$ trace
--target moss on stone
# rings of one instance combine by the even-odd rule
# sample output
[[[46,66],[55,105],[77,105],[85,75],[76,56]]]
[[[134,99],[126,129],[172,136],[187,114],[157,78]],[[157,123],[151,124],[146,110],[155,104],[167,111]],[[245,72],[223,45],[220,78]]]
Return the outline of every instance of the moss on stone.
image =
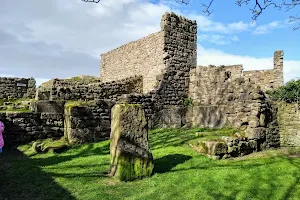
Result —
[[[124,133],[132,129],[134,130],[141,131],[145,137],[147,133],[145,127],[147,123],[144,112],[141,104],[128,104],[124,103],[115,105],[112,109],[112,132],[110,140],[111,168],[110,174],[121,181],[131,181],[136,179],[140,179],[151,175],[153,170],[152,155],[147,149],[145,153],[150,154],[147,156],[142,155],[144,154],[138,153],[134,153],[135,151],[127,150],[124,146],[133,144],[135,140],[131,141],[125,140],[121,138]],[[127,115],[131,117],[130,121],[123,121],[122,118]],[[126,127],[125,129],[124,125],[128,123],[133,123],[131,128]],[[133,148],[142,147],[140,146],[145,144],[136,144]],[[149,141],[143,141],[147,143]],[[119,144],[122,143],[122,145]]]
[[[20,109],[16,110],[10,109],[12,110],[0,110],[0,113],[32,113],[33,111],[26,109]]]
[[[0,99],[0,112],[11,112],[15,111],[22,112],[30,112],[30,103],[34,101],[34,99],[26,98],[21,98],[19,99]]]
[[[34,155],[38,153],[49,153],[47,152],[55,153],[59,153],[69,148],[69,146],[66,141],[64,137],[63,137],[59,139],[47,138],[49,139],[42,139],[31,142],[20,146],[18,146],[18,149],[23,152],[27,155],[29,156]]]
[[[91,83],[100,82],[100,78],[95,76],[83,75],[79,76],[77,76],[66,79],[64,80],[68,80],[73,81],[79,83],[87,84]]]
[[[115,176],[118,179],[122,181],[131,181],[133,180],[151,176],[154,167],[153,162],[143,158],[134,157],[129,155],[120,155],[118,160],[117,169]]]
[[[70,113],[70,109],[73,107],[80,106],[87,106],[95,104],[95,101],[67,101],[65,104],[65,111],[66,113]]]

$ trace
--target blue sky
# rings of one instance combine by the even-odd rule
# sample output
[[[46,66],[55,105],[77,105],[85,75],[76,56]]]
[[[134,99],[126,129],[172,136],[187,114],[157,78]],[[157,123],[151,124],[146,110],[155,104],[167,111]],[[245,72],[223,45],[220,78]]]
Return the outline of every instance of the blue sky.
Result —
[[[204,47],[220,49],[228,53],[241,55],[244,56],[254,56],[260,58],[270,56],[274,49],[283,49],[285,53],[285,59],[299,60],[300,40],[300,31],[294,31],[291,29],[297,25],[289,23],[289,16],[297,14],[297,11],[300,12],[300,5],[299,7],[287,12],[271,7],[263,12],[263,13],[257,20],[254,29],[260,26],[267,26],[260,32],[256,33],[250,30],[248,31],[243,31],[233,34],[238,37],[238,41],[233,41],[226,45],[219,45],[205,40],[200,42]],[[235,22],[252,23],[252,12],[248,9],[253,8],[254,0],[248,5],[244,5],[241,7],[235,5],[235,0],[225,1],[219,0],[215,0],[210,9],[214,11],[210,16],[206,16],[211,20],[225,24],[229,24]],[[186,14],[191,13],[202,14],[203,7],[201,7],[200,1],[192,1],[187,5],[181,5],[180,9]],[[200,27],[198,32],[202,33],[203,32]],[[221,33],[216,32],[214,33],[222,35]],[[270,24],[274,23],[273,28]],[[203,2],[208,2],[208,0],[204,0]],[[201,36],[197,39],[200,40]]]
[[[251,5],[240,7],[234,4],[235,0],[215,0],[212,8],[213,12],[212,16],[207,16],[202,12],[202,8],[198,0],[191,0],[189,5],[176,4],[173,0],[165,0],[161,1],[155,0],[101,0],[99,4],[85,3],[80,0],[53,0],[49,1],[33,0],[20,1],[14,0],[10,1],[0,1],[0,76],[35,77],[38,83],[54,78],[65,78],[80,75],[89,75],[100,76],[100,54],[160,30],[160,18],[167,11],[173,11],[190,19],[197,20],[198,26],[198,65],[205,65],[211,64],[218,65],[243,64],[245,70],[269,69],[273,67],[273,54],[275,50],[284,50],[284,75],[285,81],[300,77],[300,30],[296,31],[291,30],[295,25],[287,22],[290,15],[296,14],[300,7],[290,12],[279,11],[272,8],[265,11],[254,24],[251,20]]]

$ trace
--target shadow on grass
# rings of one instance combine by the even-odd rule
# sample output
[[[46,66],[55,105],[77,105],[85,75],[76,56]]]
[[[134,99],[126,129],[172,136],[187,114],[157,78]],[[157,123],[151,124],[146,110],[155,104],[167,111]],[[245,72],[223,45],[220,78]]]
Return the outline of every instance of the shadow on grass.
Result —
[[[181,164],[192,158],[193,157],[181,154],[171,154],[158,159],[154,160],[154,173],[165,173],[171,171],[171,169],[175,167],[179,164]]]
[[[290,186],[287,190],[285,194],[283,199],[291,199],[293,194],[294,191],[295,193],[296,188],[299,187],[300,181],[300,161],[298,157],[297,160],[298,161],[297,163],[295,158],[288,158],[289,163],[298,170],[296,171],[298,172],[294,173],[295,180],[293,184],[291,185]]]
[[[195,193],[192,188],[198,185],[205,194],[210,197],[205,199],[222,199],[226,200],[241,199],[299,199],[300,174],[300,159],[296,158],[289,158],[282,156],[277,157],[263,158],[262,159],[245,161],[245,160],[227,162],[219,161],[207,161],[199,162],[197,166],[189,166],[189,164],[195,165],[195,162],[187,162],[177,168],[172,170],[168,173],[168,177],[171,177],[172,181],[168,180],[164,182],[164,188],[173,188],[174,182],[178,182],[178,176],[185,180],[178,184],[182,187],[190,189]],[[174,189],[173,194],[182,192],[184,190],[179,187]],[[197,181],[194,177],[194,175],[199,177],[202,180]],[[287,170],[283,168],[287,166]],[[202,200],[206,198],[198,198]]]
[[[31,159],[30,159],[21,152],[15,149],[13,150],[7,150],[0,154],[0,181],[1,185],[0,190],[0,200],[31,200],[40,199],[47,200],[54,199],[71,200],[75,200],[75,197],[71,195],[71,193],[57,184],[50,174],[43,172],[41,168],[33,163]]]
[[[197,138],[201,138],[214,136],[219,137],[224,136],[231,135],[237,131],[235,129],[227,128],[220,129],[202,128],[196,128],[187,130],[185,129],[176,129],[172,128],[170,129],[159,129],[151,130],[149,135],[149,139],[151,148],[151,150],[154,150],[168,147],[172,147],[181,146],[188,143],[190,141]],[[196,133],[202,135],[199,133],[203,133],[203,135],[201,136],[197,136],[195,135]]]
[[[102,155],[109,154],[109,143],[101,147],[95,148],[94,149],[94,144],[90,143],[92,144],[85,145],[87,146],[82,150],[79,151],[79,153],[68,155],[63,155],[57,154],[57,155],[45,158],[37,158],[30,160],[34,163],[39,166],[49,166],[72,160],[74,158],[82,157],[86,157],[94,155]],[[78,151],[77,150],[83,147],[81,146],[75,146],[70,150],[74,151]]]

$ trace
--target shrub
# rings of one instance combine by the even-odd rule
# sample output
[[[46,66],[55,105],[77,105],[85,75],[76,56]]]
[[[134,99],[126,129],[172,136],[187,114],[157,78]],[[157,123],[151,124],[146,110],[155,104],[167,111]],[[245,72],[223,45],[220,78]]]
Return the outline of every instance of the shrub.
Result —
[[[286,85],[282,86],[277,89],[269,91],[266,92],[272,100],[279,101],[283,101],[289,103],[299,103],[300,101],[300,79],[296,80],[293,80],[289,81]]]
[[[193,99],[191,98],[186,98],[184,101],[184,106],[187,107],[194,105],[193,104]]]

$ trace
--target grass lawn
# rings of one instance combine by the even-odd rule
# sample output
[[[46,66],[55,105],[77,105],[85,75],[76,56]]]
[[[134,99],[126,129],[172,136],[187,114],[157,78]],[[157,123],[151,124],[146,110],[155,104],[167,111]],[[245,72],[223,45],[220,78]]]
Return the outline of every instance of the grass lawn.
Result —
[[[205,200],[214,199],[266,199],[270,200],[283,199],[300,199],[300,149],[283,149],[260,152],[240,158],[225,160],[213,160],[197,153],[187,144],[195,139],[195,132],[203,132],[199,134],[202,139],[206,137],[211,138],[210,134],[219,135],[226,135],[231,134],[232,130],[213,131],[206,129],[180,130],[170,129],[159,129],[151,132],[149,137],[154,158],[155,172],[152,177],[132,182],[119,182],[112,178],[107,177],[106,173],[109,169],[109,140],[97,143],[78,146],[59,154],[49,153],[45,154],[31,155],[31,150],[25,145],[14,151],[4,151],[0,156],[0,199],[16,200],[53,199],[80,199],[84,200],[103,199],[156,199],[201,199]]]

